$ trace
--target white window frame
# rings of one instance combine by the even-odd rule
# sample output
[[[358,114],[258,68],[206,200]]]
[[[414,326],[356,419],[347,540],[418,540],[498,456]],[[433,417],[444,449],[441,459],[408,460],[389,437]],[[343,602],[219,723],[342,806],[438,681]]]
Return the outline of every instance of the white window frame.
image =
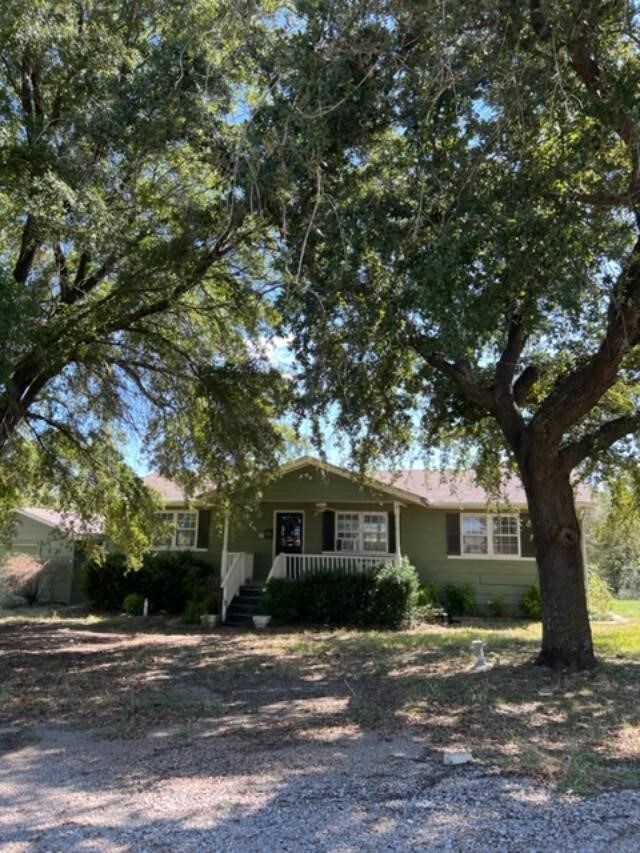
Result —
[[[197,547],[199,528],[199,513],[197,510],[179,509],[166,509],[159,511],[158,515],[172,515],[172,520],[171,525],[172,529],[171,534],[171,542],[169,545],[161,544],[152,544],[153,551],[207,551],[207,548]],[[194,538],[194,542],[193,546],[176,545],[178,530],[177,515],[187,514],[195,517]]]
[[[389,514],[383,511],[373,510],[356,511],[344,509],[346,510],[335,511],[334,552],[334,553],[347,555],[352,554],[361,555],[389,555]],[[386,550],[365,550],[363,537],[364,519],[364,515],[384,517],[384,524],[386,536]],[[356,549],[350,551],[338,550],[338,519],[340,515],[358,516],[358,536]]]
[[[464,559],[497,560],[533,559],[522,556],[521,518],[520,513],[515,512],[507,513],[492,513],[474,512],[470,511],[468,512],[460,513],[460,553],[459,557]],[[517,527],[517,534],[518,552],[513,554],[497,553],[494,552],[494,518],[502,518],[507,517],[516,519]],[[464,551],[464,518],[470,517],[478,518],[479,517],[486,519],[487,525],[487,553],[469,553]]]

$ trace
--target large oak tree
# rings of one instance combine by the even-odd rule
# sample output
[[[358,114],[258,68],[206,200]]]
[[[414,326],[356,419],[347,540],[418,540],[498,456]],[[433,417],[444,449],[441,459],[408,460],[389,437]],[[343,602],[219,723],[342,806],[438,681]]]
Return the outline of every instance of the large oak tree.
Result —
[[[285,253],[282,267],[291,285],[285,302],[307,394],[306,405],[318,413],[337,412],[338,426],[350,436],[359,460],[386,453],[410,441],[416,412],[422,418],[424,442],[471,450],[478,468],[486,474],[506,462],[516,468],[526,489],[535,542],[543,602],[542,664],[585,668],[595,663],[585,597],[581,536],[573,494],[575,478],[603,462],[618,463],[633,457],[638,426],[638,372],[640,363],[640,25],[634,4],[617,0],[444,3],[433,0],[357,0],[340,4],[300,3],[298,35],[289,69],[262,118],[261,131],[281,153],[281,168],[264,174],[283,189],[273,195],[272,213],[281,230]]]
[[[274,307],[268,273],[261,267],[267,236],[255,211],[254,198],[239,189],[236,178],[245,161],[245,128],[251,117],[250,96],[260,99],[261,86],[252,57],[268,43],[260,5],[250,0],[204,0],[182,3],[141,0],[33,2],[6,0],[0,18],[0,509],[53,488],[53,499],[65,506],[110,519],[112,538],[139,553],[149,541],[142,528],[154,509],[126,462],[123,444],[134,430],[163,470],[194,487],[198,477],[214,478],[219,485],[274,466],[283,441],[277,422],[285,388],[259,352]]]

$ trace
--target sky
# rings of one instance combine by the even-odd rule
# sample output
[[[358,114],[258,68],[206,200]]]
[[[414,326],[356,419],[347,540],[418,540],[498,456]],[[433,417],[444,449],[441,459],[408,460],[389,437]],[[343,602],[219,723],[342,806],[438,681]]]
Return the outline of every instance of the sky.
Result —
[[[265,357],[272,366],[286,375],[293,375],[295,371],[294,356],[290,348],[290,338],[275,335],[260,339],[256,354]],[[152,461],[147,457],[143,440],[134,432],[129,429],[123,452],[126,461],[138,475],[143,476],[153,471]],[[328,419],[323,426],[323,451],[329,463],[348,467],[349,461],[338,435]],[[416,446],[410,449],[400,461],[401,467],[425,467],[424,453]],[[311,442],[311,424],[303,423],[300,428],[302,440],[300,454],[319,455]],[[305,447],[305,439],[309,446]],[[293,424],[292,418],[289,423]]]

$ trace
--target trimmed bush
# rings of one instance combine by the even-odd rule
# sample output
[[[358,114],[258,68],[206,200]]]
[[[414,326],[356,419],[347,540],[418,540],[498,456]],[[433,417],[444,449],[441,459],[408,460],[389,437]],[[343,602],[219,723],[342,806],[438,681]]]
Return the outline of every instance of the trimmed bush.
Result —
[[[125,597],[122,604],[122,608],[128,615],[142,615],[144,606],[144,597],[138,593],[131,593]]]
[[[298,581],[279,579],[270,580],[262,599],[263,608],[277,621],[285,623],[328,624],[336,626],[398,628],[409,623],[416,604],[418,579],[415,569],[406,560],[398,566],[392,563],[384,564],[372,571],[350,574],[337,570],[320,571],[308,574]]]
[[[134,573],[133,589],[149,599],[154,612],[163,611],[170,613],[181,613],[189,599],[204,599],[208,592],[212,592],[212,568],[188,551],[150,553],[144,556],[142,567]]]
[[[440,606],[437,589],[434,584],[422,584],[417,591],[416,605],[420,607],[439,608]]]
[[[200,600],[189,600],[186,604],[182,615],[183,621],[188,624],[200,624],[200,618],[205,612],[203,602]]]
[[[507,606],[504,599],[499,596],[488,602],[487,611],[490,618],[504,618],[507,614]]]
[[[207,594],[214,591],[211,566],[196,558],[191,552],[158,552],[145,555],[142,566],[136,570],[129,570],[124,555],[110,553],[102,563],[91,561],[85,568],[83,576],[83,590],[93,606],[99,610],[118,610],[126,596],[135,593],[149,600],[152,612],[164,611],[176,614],[181,613],[189,600],[204,599]]]
[[[540,590],[537,584],[532,584],[524,594],[520,601],[520,607],[521,611],[526,618],[535,621],[540,621],[542,617],[542,607]]]
[[[415,568],[405,559],[398,565],[388,563],[384,565],[376,572],[371,614],[374,624],[387,628],[396,628],[409,624],[417,601],[419,585],[419,580]]]
[[[449,616],[458,616],[473,615],[476,611],[476,603],[475,592],[471,584],[466,583],[458,586],[453,584],[447,584],[441,587],[438,591],[438,599],[441,606]]]
[[[206,595],[202,601],[203,612],[206,614],[215,615],[220,615],[222,602],[222,591],[218,588],[212,590]]]
[[[131,573],[127,573],[127,565],[125,557],[120,554],[108,554],[102,563],[94,560],[88,562],[84,568],[81,582],[83,591],[93,607],[98,610],[114,611],[120,608],[125,597],[135,591],[132,584]]]
[[[261,606],[275,621],[285,624],[294,624],[300,620],[301,606],[301,586],[299,582],[282,578],[275,578],[269,581],[261,598]]]

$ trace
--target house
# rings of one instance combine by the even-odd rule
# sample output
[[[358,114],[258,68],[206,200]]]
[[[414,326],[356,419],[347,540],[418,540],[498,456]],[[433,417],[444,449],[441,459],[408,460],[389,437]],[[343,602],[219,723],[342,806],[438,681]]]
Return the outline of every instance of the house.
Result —
[[[75,603],[82,600],[80,585],[80,570],[83,555],[82,542],[88,531],[75,515],[37,506],[26,506],[15,511],[11,540],[4,545],[0,545],[0,571],[9,581],[10,587],[19,581],[37,586],[37,600],[41,603]]]
[[[282,467],[277,478],[263,491],[258,510],[250,525],[235,518],[216,518],[211,508],[192,508],[178,485],[154,474],[144,479],[164,500],[163,517],[169,529],[166,540],[156,547],[170,549],[190,549],[211,564],[220,577],[223,594],[223,614],[230,621],[242,621],[255,597],[255,587],[274,577],[298,578],[306,572],[330,568],[356,572],[405,555],[416,568],[423,582],[472,584],[480,607],[499,597],[511,612],[515,612],[523,592],[537,579],[536,562],[527,519],[524,489],[514,477],[505,482],[501,504],[496,506],[469,473],[443,478],[440,472],[413,470],[378,474],[365,485],[349,471],[307,455]],[[592,502],[589,490],[579,486],[576,498],[579,507],[585,508]],[[206,507],[206,498],[201,497],[197,504]]]

